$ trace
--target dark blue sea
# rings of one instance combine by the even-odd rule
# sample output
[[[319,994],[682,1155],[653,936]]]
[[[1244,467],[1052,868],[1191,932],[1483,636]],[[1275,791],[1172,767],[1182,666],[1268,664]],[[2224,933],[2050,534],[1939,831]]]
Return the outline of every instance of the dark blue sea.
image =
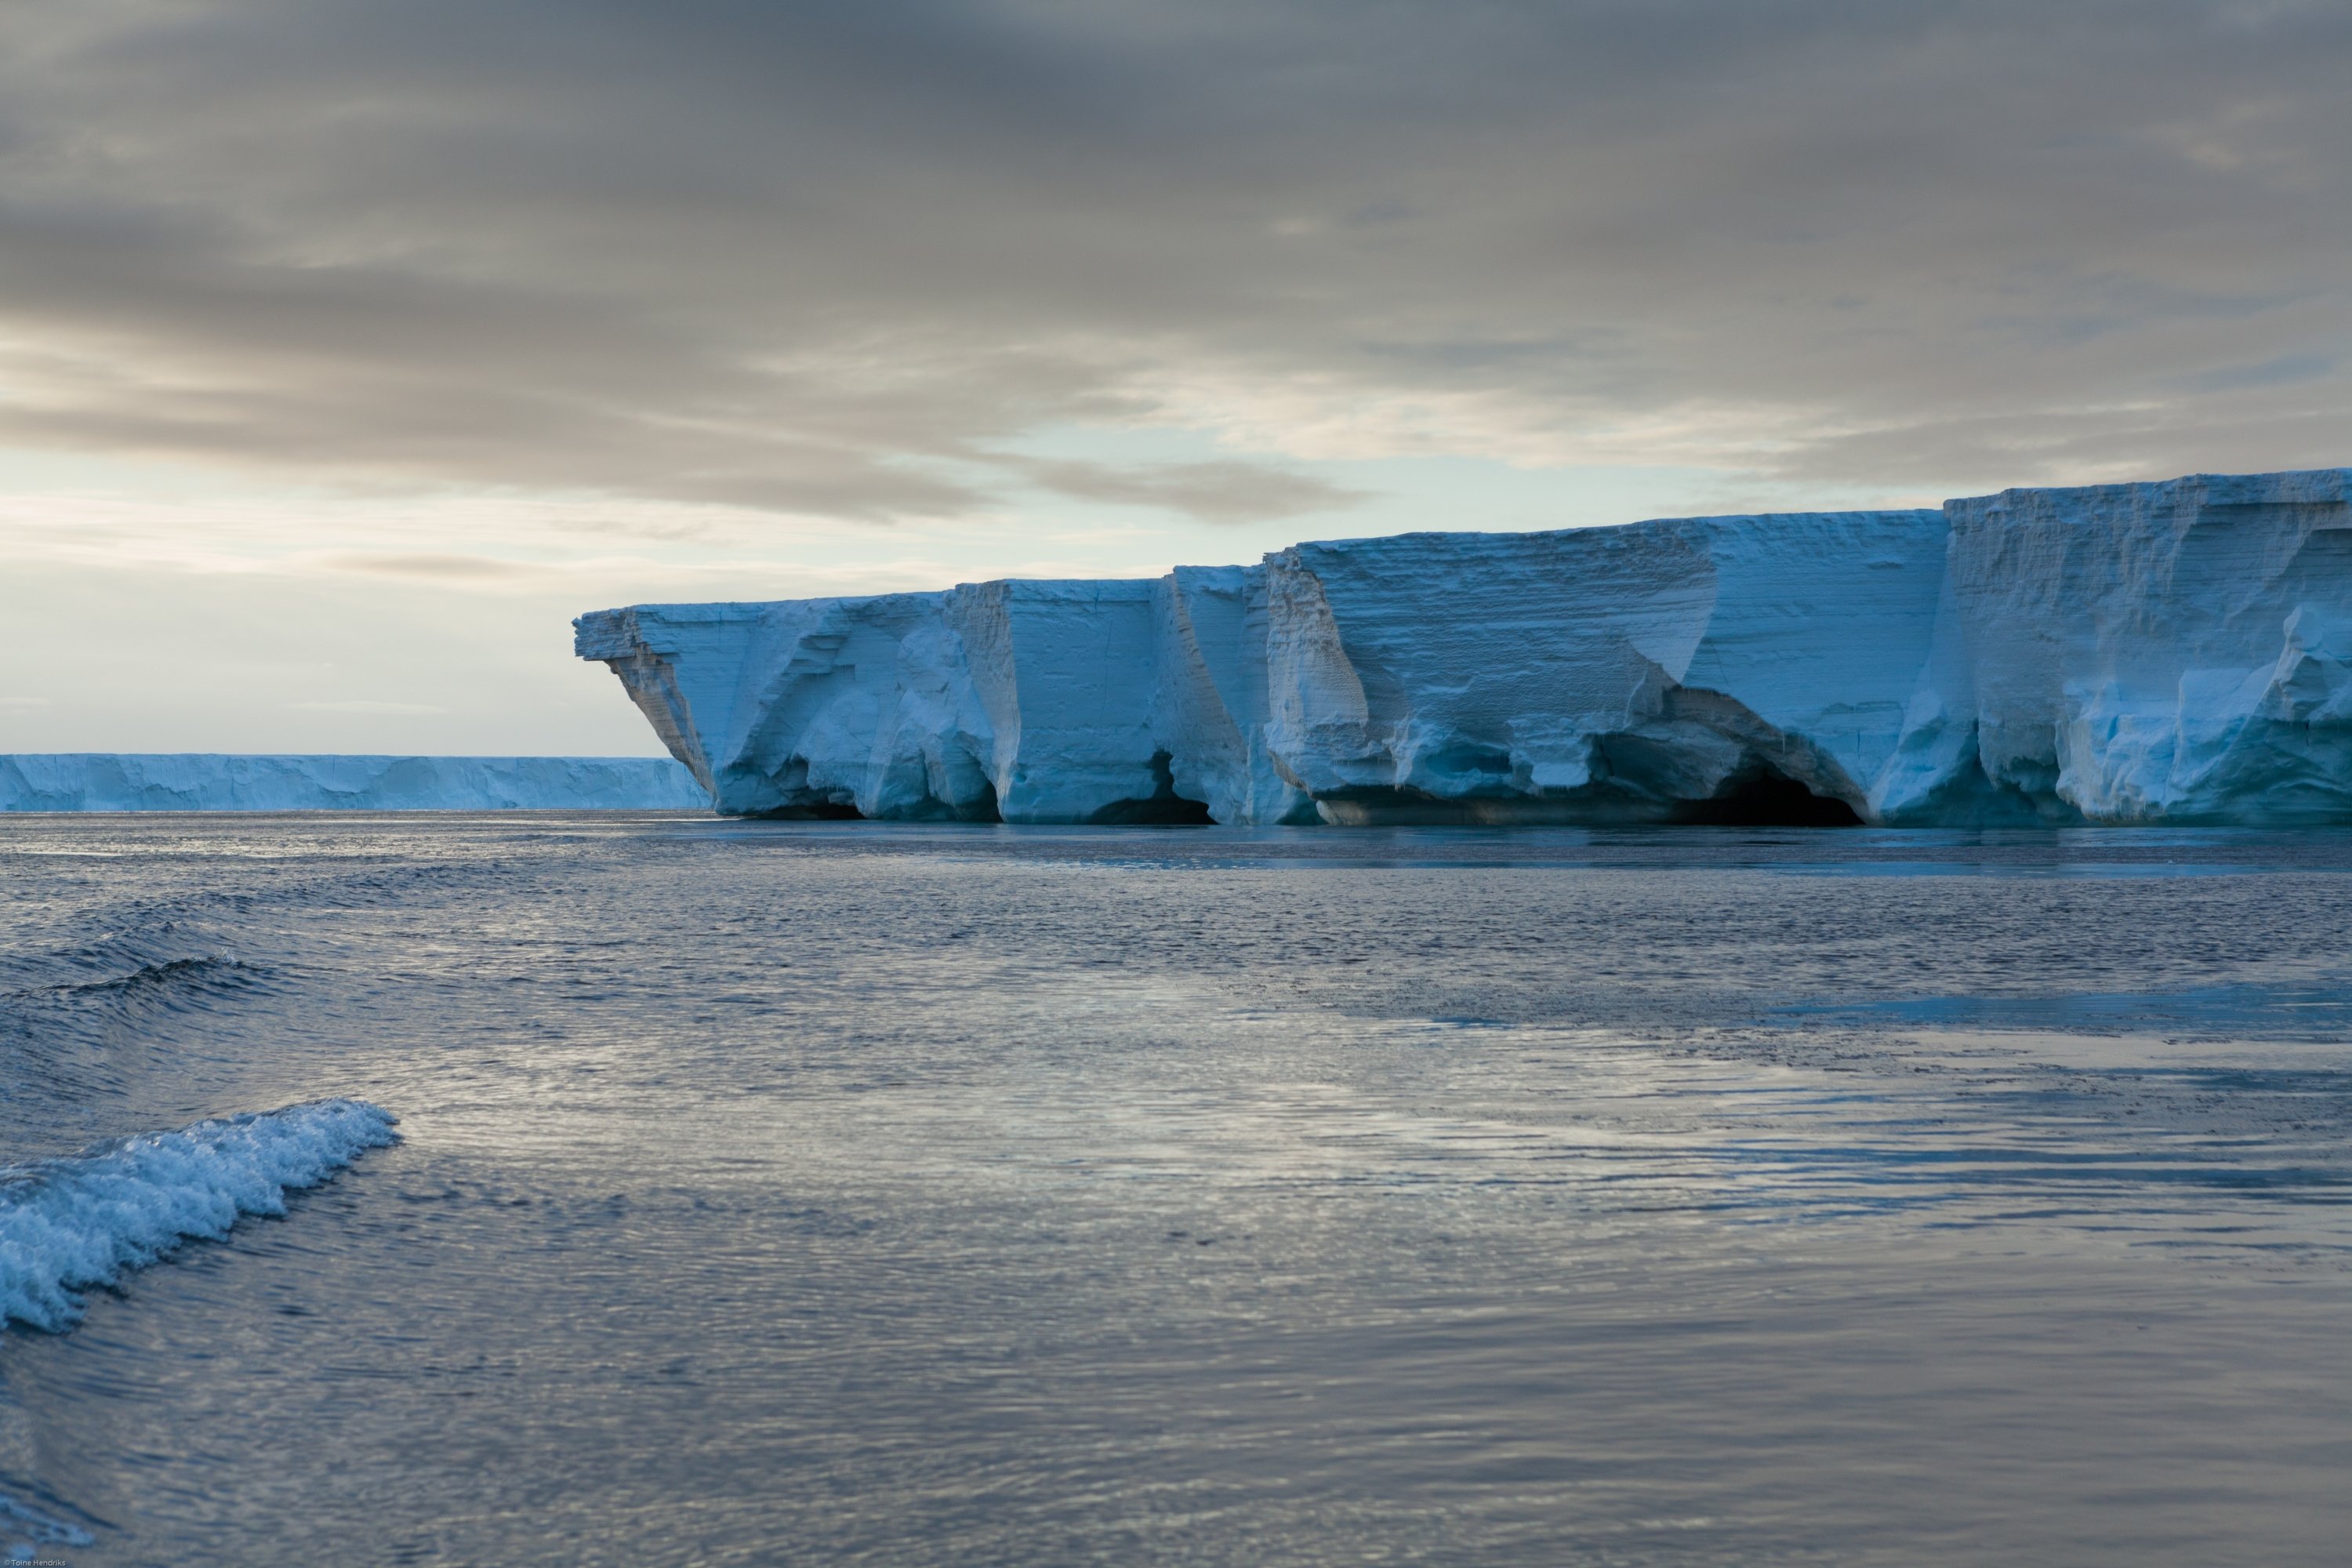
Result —
[[[667,815],[0,817],[0,1562],[194,1565],[2092,1563],[2343,1563],[2352,1517],[2352,835],[1064,829],[738,823]]]

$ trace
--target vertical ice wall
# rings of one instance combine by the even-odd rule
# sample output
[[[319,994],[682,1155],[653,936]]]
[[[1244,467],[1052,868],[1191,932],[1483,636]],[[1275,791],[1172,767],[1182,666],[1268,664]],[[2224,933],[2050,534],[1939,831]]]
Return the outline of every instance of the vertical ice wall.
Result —
[[[1947,588],[1931,671],[1916,697],[1900,776],[1889,780],[1883,805],[1895,817],[1948,821],[1969,814],[1964,800],[1980,791],[2039,819],[2284,824],[2352,820],[2352,472],[2340,469],[2252,476],[2195,476],[2162,483],[2009,491],[1946,503],[1952,528]]]
[[[1874,780],[1895,747],[1906,702],[1930,643],[1947,530],[1937,511],[1706,518],[1535,534],[1429,534],[1294,546],[1269,558],[1276,626],[1272,647],[1275,754],[1337,821],[1456,815],[1477,820],[1649,820],[1686,816],[1749,780],[1772,776],[1865,814]]]
[[[1255,567],[1181,568],[1156,582],[998,582],[927,595],[603,611],[577,622],[582,657],[605,660],[722,810],[1028,821],[2352,821],[2352,534],[2344,470],[2056,490],[2016,490],[1923,510],[1717,517],[1530,534],[1423,534],[1294,545]]]
[[[647,605],[583,616],[576,625],[580,656],[606,661],[667,744],[729,813],[1044,822],[1150,816],[1152,800],[1169,798],[1168,764],[1152,735],[1158,585],[1150,582],[992,582],[934,593],[753,604]]]
[[[1269,569],[1259,567],[1179,567],[1157,584],[1153,734],[1170,758],[1171,789],[1177,796],[1200,801],[1215,822],[1245,825],[1318,822],[1314,799],[1272,752],[1268,726],[1273,700],[1268,647],[1274,624],[1268,599]]]

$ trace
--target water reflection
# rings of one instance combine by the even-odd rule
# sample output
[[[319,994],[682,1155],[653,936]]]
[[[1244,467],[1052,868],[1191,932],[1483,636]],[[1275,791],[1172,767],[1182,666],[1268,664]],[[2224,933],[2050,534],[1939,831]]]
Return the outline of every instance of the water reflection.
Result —
[[[57,1548],[87,1563],[683,1563],[2334,1561],[2345,1533],[2352,1053],[2342,1045],[2352,858],[2342,836],[1025,831],[520,816],[457,819],[0,822],[0,1143],[26,1158],[231,1111],[351,1094],[399,1112],[405,1139],[266,1221],[139,1274],[67,1336],[0,1336],[0,1496],[94,1540]]]

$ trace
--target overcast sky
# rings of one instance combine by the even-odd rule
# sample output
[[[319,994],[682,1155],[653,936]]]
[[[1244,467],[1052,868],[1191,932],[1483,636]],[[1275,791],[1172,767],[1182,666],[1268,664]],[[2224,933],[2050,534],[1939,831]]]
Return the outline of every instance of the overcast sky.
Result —
[[[0,604],[18,647],[0,681],[0,749],[656,751],[607,674],[569,660],[569,616],[632,599],[776,597],[1248,559],[1290,540],[1433,527],[1563,527],[1682,512],[1923,501],[2015,485],[2352,463],[2352,5],[2331,4],[1441,3],[604,4],[597,0],[79,0],[0,7]]]

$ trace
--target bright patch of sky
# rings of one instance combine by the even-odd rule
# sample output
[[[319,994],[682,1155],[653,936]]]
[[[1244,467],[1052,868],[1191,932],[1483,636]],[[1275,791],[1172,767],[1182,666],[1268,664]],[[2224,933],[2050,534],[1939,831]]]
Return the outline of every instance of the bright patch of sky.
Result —
[[[359,492],[186,463],[14,453],[0,460],[0,602],[19,648],[0,691],[0,752],[105,750],[339,751],[657,754],[658,744],[605,671],[569,658],[569,618],[583,610],[638,601],[789,597],[935,589],[999,576],[1147,576],[1180,564],[1245,563],[1300,539],[1363,536],[1426,528],[1522,531],[1782,503],[1776,490],[1693,468],[1528,469],[1485,458],[1423,457],[1286,465],[1340,492],[1332,505],[1276,519],[1214,522],[1151,504],[1103,502],[1023,486],[983,516],[880,524],[592,496]],[[1222,461],[1233,455],[1204,432],[1061,428],[1003,447],[1007,456],[1136,472]]]

